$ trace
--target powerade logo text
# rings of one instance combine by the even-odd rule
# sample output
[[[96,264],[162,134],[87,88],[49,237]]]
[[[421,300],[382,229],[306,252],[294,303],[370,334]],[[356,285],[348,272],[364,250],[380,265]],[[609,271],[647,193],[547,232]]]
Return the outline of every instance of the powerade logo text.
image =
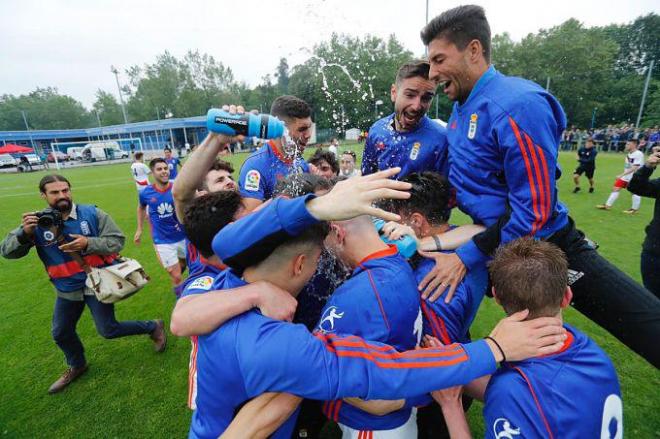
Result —
[[[229,118],[220,116],[216,116],[215,119],[215,123],[233,125],[242,125],[247,126],[248,124],[248,120]]]

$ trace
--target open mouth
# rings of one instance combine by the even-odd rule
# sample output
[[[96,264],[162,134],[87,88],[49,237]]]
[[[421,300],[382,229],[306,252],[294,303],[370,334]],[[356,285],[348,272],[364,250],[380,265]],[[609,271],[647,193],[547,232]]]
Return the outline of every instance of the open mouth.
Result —
[[[444,93],[447,93],[449,87],[451,83],[451,80],[447,79],[448,80],[439,81],[438,86],[442,89]]]
[[[406,126],[408,126],[418,123],[416,122],[420,119],[420,115],[421,114],[404,112],[402,115],[403,121]]]

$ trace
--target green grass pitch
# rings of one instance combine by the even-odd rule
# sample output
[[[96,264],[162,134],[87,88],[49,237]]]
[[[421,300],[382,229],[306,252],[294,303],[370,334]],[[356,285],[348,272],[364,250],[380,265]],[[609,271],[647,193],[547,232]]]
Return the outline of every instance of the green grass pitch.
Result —
[[[0,260],[0,415],[0,436],[13,438],[52,437],[88,437],[92,438],[139,437],[185,437],[191,415],[186,407],[189,340],[172,336],[165,354],[155,354],[146,335],[106,341],[97,335],[89,312],[84,313],[78,328],[91,367],[87,374],[61,394],[47,395],[46,390],[65,368],[62,353],[54,344],[50,336],[52,311],[55,295],[35,251],[22,260]],[[62,170],[72,183],[74,199],[80,203],[92,203],[109,212],[127,236],[124,255],[138,259],[152,277],[152,282],[136,296],[115,306],[118,319],[141,319],[164,318],[167,322],[175,301],[166,273],[159,265],[147,233],[140,247],[131,243],[135,228],[136,192],[127,164]],[[579,227],[601,246],[599,252],[640,282],[639,256],[645,228],[652,214],[652,201],[644,199],[639,215],[629,217],[620,212],[630,207],[630,193],[624,192],[611,212],[597,211],[594,206],[605,201],[616,174],[622,171],[624,157],[620,154],[602,154],[598,156],[595,194],[587,194],[584,177],[580,194],[572,194],[571,174],[575,166],[575,153],[561,153],[560,161],[565,173],[559,182],[561,200],[567,204]],[[618,371],[623,389],[625,437],[643,438],[660,437],[660,373],[573,309],[566,312],[566,320],[589,334],[611,357]],[[19,224],[21,213],[45,207],[38,193],[37,184],[44,172],[21,175],[0,174],[0,232],[5,233]],[[473,337],[484,336],[503,315],[491,299],[485,299],[472,330]],[[480,404],[474,404],[468,415],[475,437],[484,436]],[[237,170],[247,155],[238,154],[230,158]],[[464,215],[454,214],[453,223],[465,223],[467,219]],[[359,153],[361,146],[349,146]],[[575,399],[581,396],[576,388]]]

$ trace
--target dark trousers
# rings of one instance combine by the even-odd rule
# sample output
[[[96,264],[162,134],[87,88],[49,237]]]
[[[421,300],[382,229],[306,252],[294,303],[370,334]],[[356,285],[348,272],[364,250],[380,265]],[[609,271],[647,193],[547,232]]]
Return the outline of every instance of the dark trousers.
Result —
[[[660,368],[660,350],[657,345],[660,340],[660,300],[650,292],[601,256],[585,239],[584,234],[575,227],[571,218],[569,226],[556,233],[548,240],[563,249],[568,258],[569,268],[584,274],[571,285],[574,294],[573,306],[591,320],[605,329],[657,368]]]
[[[75,301],[57,297],[54,310],[52,325],[52,336],[59,348],[64,352],[67,364],[71,367],[83,367],[86,363],[83,345],[76,332],[76,327],[86,304],[89,308],[95,323],[97,331],[101,336],[107,339],[139,334],[150,334],[156,327],[155,321],[130,321],[118,322],[115,317],[113,304],[106,304],[99,302],[95,296],[85,295],[83,301]]]
[[[641,272],[644,285],[647,289],[657,297],[660,298],[660,255],[649,252],[646,250],[642,250],[641,257]]]

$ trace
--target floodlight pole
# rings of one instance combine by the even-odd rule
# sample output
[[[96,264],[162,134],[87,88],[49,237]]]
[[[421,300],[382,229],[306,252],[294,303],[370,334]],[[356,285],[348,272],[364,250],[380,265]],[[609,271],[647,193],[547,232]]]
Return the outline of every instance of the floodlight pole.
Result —
[[[429,10],[429,0],[426,0],[425,19],[425,24],[428,24]],[[425,56],[428,57],[428,46],[425,45]]]
[[[36,151],[35,145],[29,128],[27,120],[26,112],[25,110],[21,110],[22,117],[24,121],[25,126],[28,133],[29,138],[31,143],[32,148]]]
[[[123,116],[125,124],[128,124],[127,115],[124,101],[118,77],[119,72],[115,67],[111,65],[111,71],[115,76],[118,89]]]
[[[655,60],[651,60],[648,70],[647,78],[646,79],[641,102],[635,126],[636,130],[639,127],[647,94],[652,72],[654,65]]]

